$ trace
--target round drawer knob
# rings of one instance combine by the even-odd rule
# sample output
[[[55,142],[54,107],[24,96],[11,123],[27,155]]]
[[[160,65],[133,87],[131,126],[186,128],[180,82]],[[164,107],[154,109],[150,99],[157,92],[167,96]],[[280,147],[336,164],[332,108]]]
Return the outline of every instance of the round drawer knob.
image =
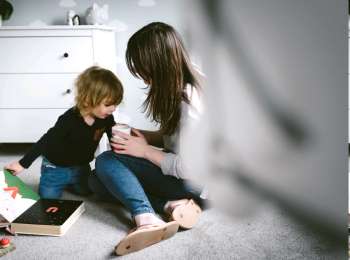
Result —
[[[68,58],[67,57],[69,56],[68,53],[64,53],[64,57]]]
[[[71,90],[69,89],[68,88],[66,92],[69,94],[71,93]]]

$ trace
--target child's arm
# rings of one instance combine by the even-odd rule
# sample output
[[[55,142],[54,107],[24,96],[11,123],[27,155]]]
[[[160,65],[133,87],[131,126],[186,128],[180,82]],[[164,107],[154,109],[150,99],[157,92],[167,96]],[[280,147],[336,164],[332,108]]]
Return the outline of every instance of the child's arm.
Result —
[[[5,166],[4,169],[11,170],[14,175],[15,175],[21,172],[26,168],[29,168],[33,161],[37,159],[38,157],[46,152],[48,148],[53,146],[65,135],[69,132],[70,128],[69,120],[63,115],[59,117],[59,118],[54,127],[50,128],[47,133],[42,136],[41,138],[30,150],[19,162],[14,162],[9,166]]]
[[[13,163],[9,166],[5,166],[4,169],[9,170],[11,171],[13,175],[16,175],[22,172],[25,168],[20,165],[19,162],[15,162]]]
[[[108,118],[109,120],[107,124],[105,132],[106,132],[109,142],[110,140],[113,136],[112,135],[112,127],[117,124],[114,120],[114,116],[112,115],[111,114]],[[110,146],[112,150],[114,149],[112,148],[114,147]]]

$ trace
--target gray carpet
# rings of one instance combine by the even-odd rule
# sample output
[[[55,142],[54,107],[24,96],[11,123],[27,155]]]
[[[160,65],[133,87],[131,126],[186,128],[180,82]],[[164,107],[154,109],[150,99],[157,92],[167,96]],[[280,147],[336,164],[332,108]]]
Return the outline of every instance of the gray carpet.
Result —
[[[223,215],[214,208],[208,209],[203,212],[196,226],[190,230],[181,230],[172,238],[137,252],[124,256],[116,256],[114,247],[135,225],[126,209],[122,206],[104,202],[94,195],[87,197],[81,197],[73,194],[68,191],[64,191],[62,199],[84,200],[86,210],[63,237],[58,237],[23,235],[19,234],[17,238],[6,232],[4,228],[0,229],[0,239],[6,236],[16,245],[17,249],[2,258],[3,260],[12,259],[112,259],[118,257],[124,259],[333,259],[347,259],[347,250],[341,250],[324,237],[316,233],[301,223],[291,218],[286,212],[276,205],[268,205],[261,211],[253,217],[242,219],[236,219]],[[20,159],[30,148],[32,144],[0,144],[0,168]],[[41,157],[32,164],[31,168],[17,175],[37,193],[40,174]],[[167,219],[163,214],[162,218]],[[348,241],[344,241],[345,246]]]

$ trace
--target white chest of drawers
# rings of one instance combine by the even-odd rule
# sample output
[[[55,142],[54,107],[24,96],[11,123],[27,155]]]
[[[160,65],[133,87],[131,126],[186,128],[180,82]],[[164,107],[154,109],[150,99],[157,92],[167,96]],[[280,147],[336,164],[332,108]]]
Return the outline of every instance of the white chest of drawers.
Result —
[[[2,26],[0,30],[0,143],[14,143],[35,142],[54,125],[58,117],[74,104],[74,93],[69,93],[76,76],[87,68],[95,64],[108,69],[116,74],[116,60],[114,28],[103,26],[48,26],[42,27]],[[118,122],[118,110],[113,114]]]

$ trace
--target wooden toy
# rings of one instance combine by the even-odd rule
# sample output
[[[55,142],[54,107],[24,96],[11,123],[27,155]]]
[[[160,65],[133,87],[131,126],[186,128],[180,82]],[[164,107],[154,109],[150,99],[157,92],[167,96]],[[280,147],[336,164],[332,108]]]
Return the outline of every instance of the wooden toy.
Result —
[[[0,257],[16,249],[15,245],[11,243],[9,239],[7,238],[2,238],[0,241]]]
[[[11,243],[5,248],[0,248],[0,257],[1,257],[11,252],[12,250],[13,252],[16,248],[14,244],[12,243]]]

